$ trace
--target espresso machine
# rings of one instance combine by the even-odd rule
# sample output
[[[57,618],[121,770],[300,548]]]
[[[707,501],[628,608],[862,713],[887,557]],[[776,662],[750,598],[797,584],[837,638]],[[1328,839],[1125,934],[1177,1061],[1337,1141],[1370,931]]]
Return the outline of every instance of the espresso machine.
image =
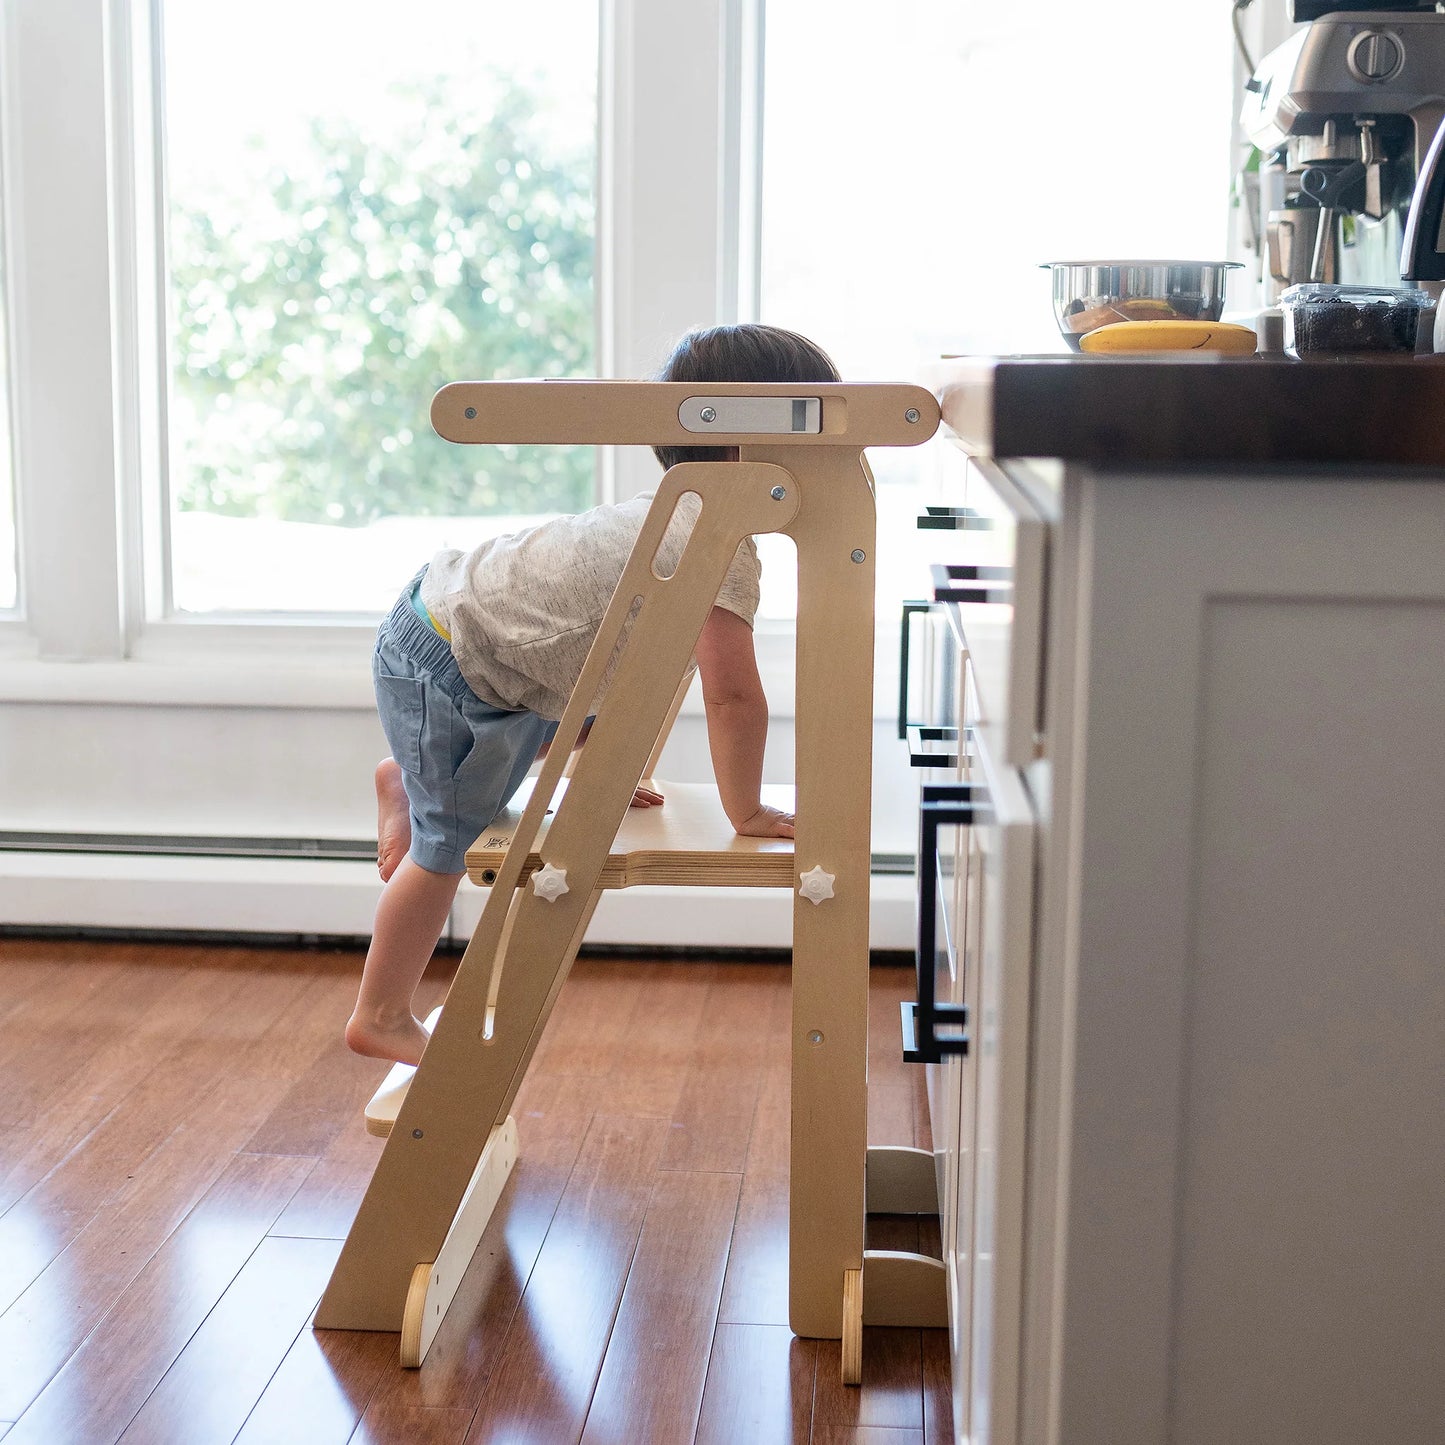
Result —
[[[1403,232],[1415,186],[1429,148],[1445,116],[1445,13],[1436,12],[1435,0],[1355,0],[1351,9],[1339,10],[1324,0],[1291,0],[1291,20],[1308,23],[1263,59],[1248,83],[1240,124],[1260,153],[1254,232],[1260,243],[1263,299],[1268,308],[1289,285],[1309,281],[1400,286]]]
[[[1433,291],[1445,290],[1445,124],[1441,124],[1434,137],[1420,169],[1405,225],[1400,269],[1403,279]],[[1432,348],[1435,353],[1445,352],[1445,307],[1436,307]]]

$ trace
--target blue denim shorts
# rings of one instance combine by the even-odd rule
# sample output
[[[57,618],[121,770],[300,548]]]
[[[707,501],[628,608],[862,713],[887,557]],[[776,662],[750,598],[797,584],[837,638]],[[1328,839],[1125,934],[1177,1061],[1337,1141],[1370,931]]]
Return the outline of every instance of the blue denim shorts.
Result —
[[[373,658],[373,675],[381,724],[394,758],[400,766],[410,807],[412,860],[431,872],[450,874],[465,872],[465,852],[517,791],[543,742],[555,732],[556,725],[530,712],[500,710],[481,701],[462,678],[448,643],[418,616],[411,603],[413,579],[379,630]]]

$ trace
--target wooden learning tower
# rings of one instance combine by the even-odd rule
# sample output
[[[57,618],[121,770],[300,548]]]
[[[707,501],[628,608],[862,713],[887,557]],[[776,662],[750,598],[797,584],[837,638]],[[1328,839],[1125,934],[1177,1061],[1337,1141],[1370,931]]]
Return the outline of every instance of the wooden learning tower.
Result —
[[[867,1148],[867,1052],[875,499],[863,448],[921,444],[938,428],[936,399],[921,387],[875,384],[724,384],[547,380],[452,383],[432,403],[432,423],[442,437],[458,443],[708,445],[739,448],[739,461],[681,463],[665,473],[521,818],[508,813],[467,853],[468,874],[491,892],[416,1071],[398,1065],[368,1109],[368,1127],[388,1139],[316,1315],[316,1327],[401,1332],[401,1364],[420,1365],[471,1259],[520,1147],[510,1108],[603,889],[639,883],[793,887],[789,1277],[789,1325],[798,1336],[841,1339],[844,1382],[861,1381],[862,1324],[945,1326],[944,1266],[922,1255],[864,1250],[866,1213],[937,1213],[933,1156],[928,1150]],[[748,535],[786,532],[797,548],[796,840],[737,838],[712,789],[664,785],[665,807],[628,811],[636,786],[652,769],[685,690],[692,653],[735,551]],[[679,498],[693,492],[701,512],[673,574],[660,578],[652,563]],[[609,670],[612,680],[568,780],[568,758]]]

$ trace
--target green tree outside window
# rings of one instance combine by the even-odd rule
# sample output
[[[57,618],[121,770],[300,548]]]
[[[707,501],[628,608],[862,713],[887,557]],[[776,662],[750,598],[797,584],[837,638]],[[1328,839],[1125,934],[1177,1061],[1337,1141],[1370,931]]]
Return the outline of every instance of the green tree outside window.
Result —
[[[438,79],[405,92],[404,123],[371,137],[356,119],[317,119],[302,150],[272,164],[261,192],[214,178],[207,194],[172,205],[169,230],[172,333],[172,491],[179,510],[355,527],[389,516],[469,516],[580,510],[593,501],[593,457],[590,448],[465,448],[443,444],[431,431],[427,413],[434,390],[452,379],[595,375],[593,170],[591,154],[552,154],[534,120],[537,105],[514,79]]]

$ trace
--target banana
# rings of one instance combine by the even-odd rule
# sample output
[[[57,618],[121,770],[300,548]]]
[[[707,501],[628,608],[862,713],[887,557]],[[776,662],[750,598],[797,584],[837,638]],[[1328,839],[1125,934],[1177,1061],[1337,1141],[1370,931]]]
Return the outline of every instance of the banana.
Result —
[[[1080,351],[1092,353],[1123,353],[1203,351],[1234,354],[1254,353],[1258,338],[1252,329],[1228,323],[1179,320],[1122,321],[1105,325],[1087,333],[1080,340]]]

